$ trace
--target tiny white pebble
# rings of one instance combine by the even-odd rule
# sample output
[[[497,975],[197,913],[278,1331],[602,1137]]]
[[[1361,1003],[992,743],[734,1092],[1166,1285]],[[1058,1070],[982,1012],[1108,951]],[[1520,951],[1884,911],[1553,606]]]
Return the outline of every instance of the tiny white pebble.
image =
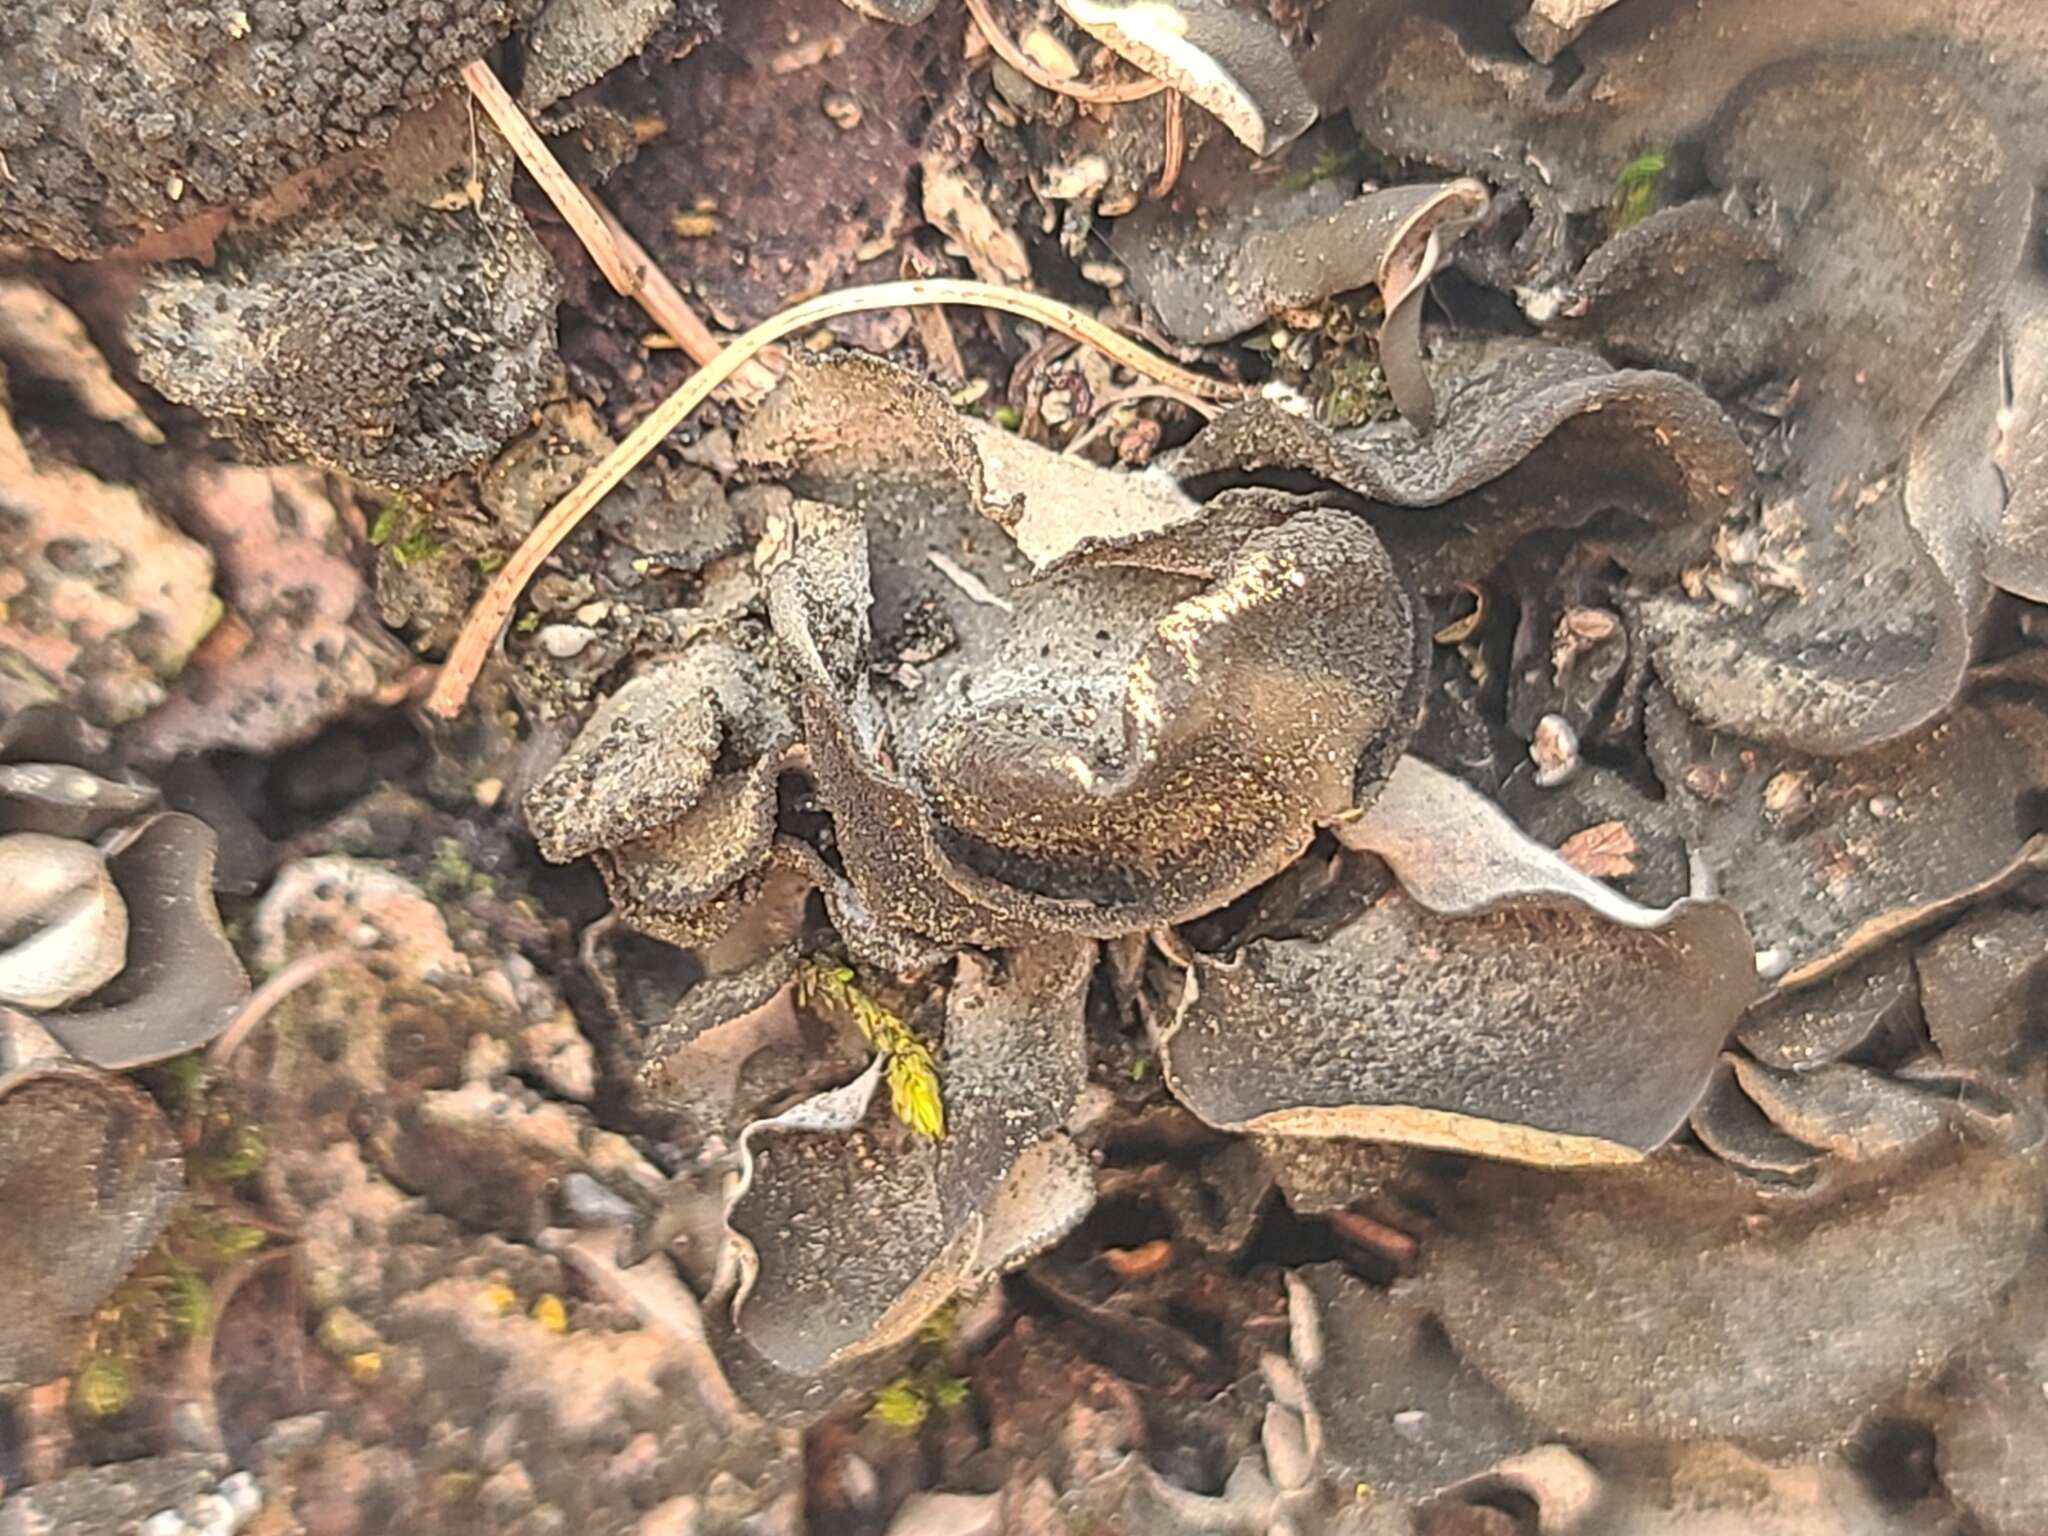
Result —
[[[880,1483],[878,1475],[872,1465],[856,1453],[848,1451],[840,1460],[840,1480],[849,1502],[857,1509],[869,1509],[874,1507],[879,1497]]]
[[[188,1528],[184,1519],[174,1510],[164,1510],[150,1516],[142,1523],[138,1536],[187,1536]]]
[[[540,629],[537,636],[538,643],[549,656],[558,660],[570,659],[581,653],[596,637],[595,631],[583,626],[564,624],[550,624]]]
[[[1534,782],[1540,788],[1558,787],[1575,777],[1581,765],[1580,747],[1576,732],[1565,718],[1555,714],[1542,716],[1535,728],[1527,754],[1536,768]]]
[[[240,1522],[228,1501],[217,1493],[207,1493],[190,1500],[186,1507],[187,1527],[199,1536],[232,1536]]]
[[[264,1501],[262,1491],[253,1474],[247,1471],[240,1471],[223,1480],[218,1491],[229,1503],[241,1520],[245,1522],[261,1510]]]

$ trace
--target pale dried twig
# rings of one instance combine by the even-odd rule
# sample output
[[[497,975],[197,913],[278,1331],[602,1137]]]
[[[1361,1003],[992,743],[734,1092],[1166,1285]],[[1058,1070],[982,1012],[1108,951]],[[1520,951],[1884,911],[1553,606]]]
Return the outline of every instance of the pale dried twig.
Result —
[[[207,1052],[208,1065],[217,1068],[230,1057],[281,1001],[325,971],[354,957],[354,951],[346,949],[329,949],[302,956],[285,965],[250,994],[227,1027],[212,1043]]]
[[[700,367],[708,366],[723,352],[724,344],[690,307],[684,296],[613,213],[593,197],[592,203],[626,261],[636,270],[640,284],[631,295],[679,348]],[[732,393],[743,404],[754,404],[773,388],[777,374],[759,361],[748,361],[732,380]]]
[[[582,479],[574,489],[544,515],[472,609],[425,706],[446,719],[461,713],[476,678],[525,588],[540,567],[587,513],[719,386],[768,345],[846,315],[890,308],[955,303],[999,310],[1052,328],[1097,348],[1114,361],[1143,376],[1205,400],[1236,401],[1252,393],[1246,386],[1205,376],[1171,362],[1082,312],[1046,296],[966,279],[922,279],[879,284],[825,294],[784,311],[742,335],[664,401]]]
[[[547,196],[578,236],[611,286],[622,295],[637,296],[640,282],[595,206],[553,154],[488,64],[479,58],[463,66],[462,79]]]
[[[1163,164],[1160,177],[1152,192],[1154,199],[1166,199],[1174,189],[1183,169],[1186,145],[1183,95],[1178,91],[1170,91],[1167,97]]]
[[[995,593],[977,577],[940,550],[928,549],[927,556],[929,563],[974,603],[995,608],[1007,614],[1014,612],[1014,605],[1008,600]]]
[[[1062,78],[1047,71],[1022,50],[1008,35],[992,14],[986,0],[965,0],[966,7],[976,26],[990,46],[1005,63],[1028,80],[1046,90],[1084,102],[1096,104],[1119,104],[1144,100],[1169,88],[1163,82],[1149,76],[1128,82],[1094,85]]]
[[[707,367],[724,347],[627,228],[601,203],[570,176],[487,63],[477,59],[464,67],[463,78],[477,101],[481,103],[530,174],[569,225],[615,291],[634,300],[696,364]],[[750,362],[734,381],[732,393],[745,404],[759,400],[774,386],[775,374],[758,362]]]

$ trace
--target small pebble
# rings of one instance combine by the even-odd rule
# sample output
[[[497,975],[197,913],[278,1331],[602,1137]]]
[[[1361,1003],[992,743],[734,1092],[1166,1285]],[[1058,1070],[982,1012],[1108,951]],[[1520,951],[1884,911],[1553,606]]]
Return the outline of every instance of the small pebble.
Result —
[[[465,1080],[487,1083],[506,1076],[511,1070],[514,1057],[510,1044],[493,1036],[480,1033],[472,1036],[465,1048],[463,1070]]]
[[[1113,263],[1097,261],[1082,262],[1080,269],[1082,277],[1089,282],[1108,289],[1120,288],[1128,279],[1124,269]]]
[[[1897,798],[1889,795],[1880,795],[1872,798],[1868,803],[1868,810],[1873,817],[1880,820],[1888,820],[1899,814],[1900,804]]]
[[[563,1205],[571,1220],[581,1227],[616,1227],[630,1225],[639,1215],[637,1208],[618,1194],[588,1174],[578,1170],[567,1175],[562,1184]]]
[[[849,131],[859,126],[863,116],[861,106],[850,94],[835,91],[825,95],[821,103],[824,114],[842,131]]]
[[[244,1522],[261,1510],[264,1501],[261,1488],[253,1474],[247,1471],[239,1471],[223,1480],[218,1490]]]
[[[1580,745],[1575,731],[1563,717],[1549,713],[1537,722],[1528,753],[1537,770],[1534,781],[1539,788],[1557,787],[1569,781],[1581,767]]]
[[[1008,1299],[1000,1285],[992,1285],[984,1292],[961,1305],[956,1314],[956,1341],[960,1349],[971,1354],[990,1342],[1000,1333],[1010,1314]]]
[[[1696,798],[1713,803],[1725,800],[1733,787],[1733,775],[1712,765],[1702,763],[1688,768],[1682,779],[1683,787]]]
[[[1752,599],[1752,590],[1747,584],[1718,572],[1709,572],[1705,578],[1706,589],[1717,602],[1738,612],[1746,611],[1750,606]]]
[[[841,1459],[839,1466],[839,1482],[849,1504],[857,1510],[870,1510],[876,1506],[880,1493],[880,1480],[872,1465],[856,1453],[848,1451]]]
[[[207,1493],[192,1499],[185,1507],[187,1527],[197,1536],[232,1536],[240,1523],[231,1504],[217,1493]]]
[[[1763,793],[1763,806],[1768,815],[1778,819],[1790,819],[1805,810],[1809,803],[1809,780],[1805,774],[1787,771],[1775,775],[1766,783]]]
[[[537,640],[543,650],[551,657],[558,660],[569,660],[581,653],[596,637],[595,631],[584,626],[558,623],[544,626],[538,631]]]
[[[1078,61],[1073,54],[1058,38],[1042,26],[1032,28],[1019,38],[1019,45],[1022,51],[1047,74],[1062,80],[1071,80],[1078,76],[1080,69]]]

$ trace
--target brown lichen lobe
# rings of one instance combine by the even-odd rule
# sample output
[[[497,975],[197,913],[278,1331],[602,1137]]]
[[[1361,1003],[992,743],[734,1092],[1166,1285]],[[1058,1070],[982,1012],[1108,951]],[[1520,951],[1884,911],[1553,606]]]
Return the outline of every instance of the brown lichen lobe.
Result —
[[[994,444],[959,423],[940,397],[892,370],[851,359],[798,373],[741,436],[742,459],[787,478],[798,497],[789,556],[769,573],[771,617],[804,686],[805,731],[850,877],[879,912],[943,942],[1001,943],[1048,931],[1107,937],[1211,910],[1278,871],[1324,826],[1371,796],[1413,724],[1416,615],[1388,557],[1362,519],[1276,494],[1223,497],[1205,507],[1156,480],[1082,469],[1017,443]],[[906,674],[877,679],[870,665],[913,611],[938,606],[956,642]],[[1076,527],[1081,506],[1114,537],[1088,537]]]
[[[776,781],[801,765],[829,819],[833,867],[879,924],[930,943],[1002,946],[1058,933],[1106,938],[1210,912],[1280,871],[1325,826],[1369,802],[1416,723],[1419,618],[1393,563],[1364,519],[1278,492],[1227,493],[1203,505],[1161,477],[1112,474],[961,421],[938,393],[880,362],[844,358],[799,369],[753,417],[738,444],[744,465],[779,486],[758,551],[772,635],[705,637],[680,657],[651,665],[605,704],[528,803],[543,851],[557,860],[596,852],[629,921],[669,935],[759,871],[776,841]]]

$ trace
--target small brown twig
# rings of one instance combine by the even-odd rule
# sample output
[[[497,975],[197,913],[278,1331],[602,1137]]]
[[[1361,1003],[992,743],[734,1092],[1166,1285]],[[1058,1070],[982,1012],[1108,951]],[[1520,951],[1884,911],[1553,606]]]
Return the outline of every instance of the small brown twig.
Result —
[[[1010,38],[994,17],[985,0],[965,0],[966,7],[976,26],[996,54],[1015,71],[1043,89],[1091,104],[1122,104],[1146,99],[1168,88],[1162,81],[1147,76],[1135,81],[1092,85],[1062,78],[1047,71],[1033,60]]]
[[[700,367],[708,366],[723,352],[724,344],[690,307],[680,291],[611,211],[592,196],[591,201],[624,258],[638,273],[639,285],[631,295],[680,350]],[[744,406],[759,402],[774,386],[777,374],[759,361],[749,361],[732,380],[732,393]]]
[[[854,313],[933,304],[967,304],[1006,312],[1051,328],[1094,347],[1133,372],[1206,400],[1235,401],[1253,393],[1246,386],[1209,377],[1173,363],[1071,306],[1043,295],[967,279],[934,278],[877,284],[821,295],[784,311],[736,338],[721,355],[684,382],[542,517],[475,604],[451,650],[425,708],[444,719],[458,715],[525,587],[561,542],[602,499],[717,388],[765,348],[786,337]]]
[[[1152,192],[1153,199],[1164,200],[1174,190],[1183,169],[1186,145],[1183,95],[1178,91],[1170,91],[1167,96],[1165,119],[1164,159],[1160,177]]]
[[[462,68],[462,78],[537,183],[578,236],[611,286],[622,295],[635,296],[641,283],[596,208],[556,158],[486,61],[476,58]]]
[[[620,295],[633,299],[699,367],[708,365],[722,350],[721,343],[622,222],[571,177],[487,63],[473,59],[462,71],[463,79],[530,174],[579,239],[606,280]],[[775,374],[757,362],[751,362],[735,381],[733,392],[745,404],[759,400],[774,386]]]

